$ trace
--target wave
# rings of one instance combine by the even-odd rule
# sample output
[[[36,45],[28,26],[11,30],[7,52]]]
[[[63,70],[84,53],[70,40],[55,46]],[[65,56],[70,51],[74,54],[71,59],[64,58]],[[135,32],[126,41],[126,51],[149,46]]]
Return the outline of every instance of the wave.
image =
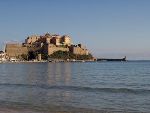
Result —
[[[40,88],[49,90],[50,89],[66,90],[79,91],[95,92],[103,92],[118,93],[130,93],[137,94],[141,94],[145,93],[146,94],[150,94],[150,90],[146,89],[138,89],[122,88],[95,88],[89,87],[73,86],[56,86],[58,85],[53,86],[42,84],[43,85],[35,84],[13,84],[3,83],[5,84],[0,84],[0,86],[10,87],[14,87],[16,88],[20,87],[29,88]]]

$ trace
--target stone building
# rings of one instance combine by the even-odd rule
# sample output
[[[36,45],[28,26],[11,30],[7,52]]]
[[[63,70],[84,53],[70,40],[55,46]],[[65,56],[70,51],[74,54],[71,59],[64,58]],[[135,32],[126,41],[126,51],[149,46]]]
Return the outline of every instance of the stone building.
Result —
[[[68,35],[64,35],[63,37],[62,35],[62,41],[63,45],[66,45],[71,46],[71,39]]]
[[[33,44],[34,43],[40,39],[40,36],[34,35],[27,37],[27,39],[25,39],[25,43],[28,44]]]
[[[58,46],[62,45],[66,45],[70,46],[71,44],[71,38],[67,35],[59,36],[61,35],[52,35],[51,42],[51,44],[53,44]]]
[[[51,40],[51,44],[53,44],[57,46],[63,45],[61,43],[61,38],[59,37],[53,37]]]
[[[25,45],[35,45],[41,43],[53,44],[57,46],[66,45],[70,46],[71,44],[71,38],[67,35],[59,36],[61,35],[54,34],[56,35],[51,35],[48,33],[47,33],[43,36],[39,36],[33,35],[26,38],[28,39],[25,39]]]
[[[76,45],[73,45],[69,47],[70,52],[74,53],[72,54],[85,55],[89,55],[89,51],[84,47],[84,48],[82,48],[83,46],[80,44]]]
[[[62,36],[58,35],[52,35],[51,44],[55,44],[53,45],[59,46],[64,45],[64,38]]]
[[[6,53],[5,53],[2,51],[0,51],[0,61],[5,61],[6,59]]]

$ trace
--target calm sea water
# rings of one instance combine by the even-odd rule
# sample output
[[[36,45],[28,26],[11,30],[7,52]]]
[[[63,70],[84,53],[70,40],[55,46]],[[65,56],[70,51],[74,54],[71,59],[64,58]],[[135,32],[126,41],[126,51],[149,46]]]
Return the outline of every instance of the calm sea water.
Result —
[[[131,61],[127,62],[106,62],[84,63],[16,63],[0,64],[0,106],[11,107],[9,106],[20,107],[28,107],[32,109],[34,105],[41,109],[46,109],[53,106],[65,107],[80,108],[85,108],[99,110],[103,110],[109,112],[124,112],[122,113],[131,112],[139,113],[144,112],[150,112],[150,61]]]

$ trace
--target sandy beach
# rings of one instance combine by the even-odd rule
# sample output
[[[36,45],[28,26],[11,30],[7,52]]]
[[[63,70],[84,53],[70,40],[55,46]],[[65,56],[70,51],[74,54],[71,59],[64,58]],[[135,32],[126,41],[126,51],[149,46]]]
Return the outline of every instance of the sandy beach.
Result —
[[[8,108],[4,107],[0,107],[0,113],[110,113],[107,111],[100,111],[91,109],[79,108],[60,108],[60,106],[57,110],[57,108],[43,109],[37,109],[33,108],[35,109],[27,108],[18,108],[10,107]]]
[[[20,109],[6,108],[0,108],[0,113],[46,113],[44,112],[39,112],[30,110]]]

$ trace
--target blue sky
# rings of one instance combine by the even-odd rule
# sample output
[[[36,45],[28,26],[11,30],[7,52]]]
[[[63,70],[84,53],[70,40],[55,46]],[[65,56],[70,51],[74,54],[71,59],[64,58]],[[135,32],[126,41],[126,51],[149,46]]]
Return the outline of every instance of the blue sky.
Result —
[[[0,39],[1,49],[5,42],[16,41],[23,42],[26,37],[33,34],[43,35],[43,34],[48,32],[54,34],[54,33],[62,35],[67,34],[71,36],[74,43],[83,43],[91,51],[94,56],[99,57],[115,57],[119,58],[126,55],[130,59],[150,59],[150,6],[150,0],[0,0]]]

